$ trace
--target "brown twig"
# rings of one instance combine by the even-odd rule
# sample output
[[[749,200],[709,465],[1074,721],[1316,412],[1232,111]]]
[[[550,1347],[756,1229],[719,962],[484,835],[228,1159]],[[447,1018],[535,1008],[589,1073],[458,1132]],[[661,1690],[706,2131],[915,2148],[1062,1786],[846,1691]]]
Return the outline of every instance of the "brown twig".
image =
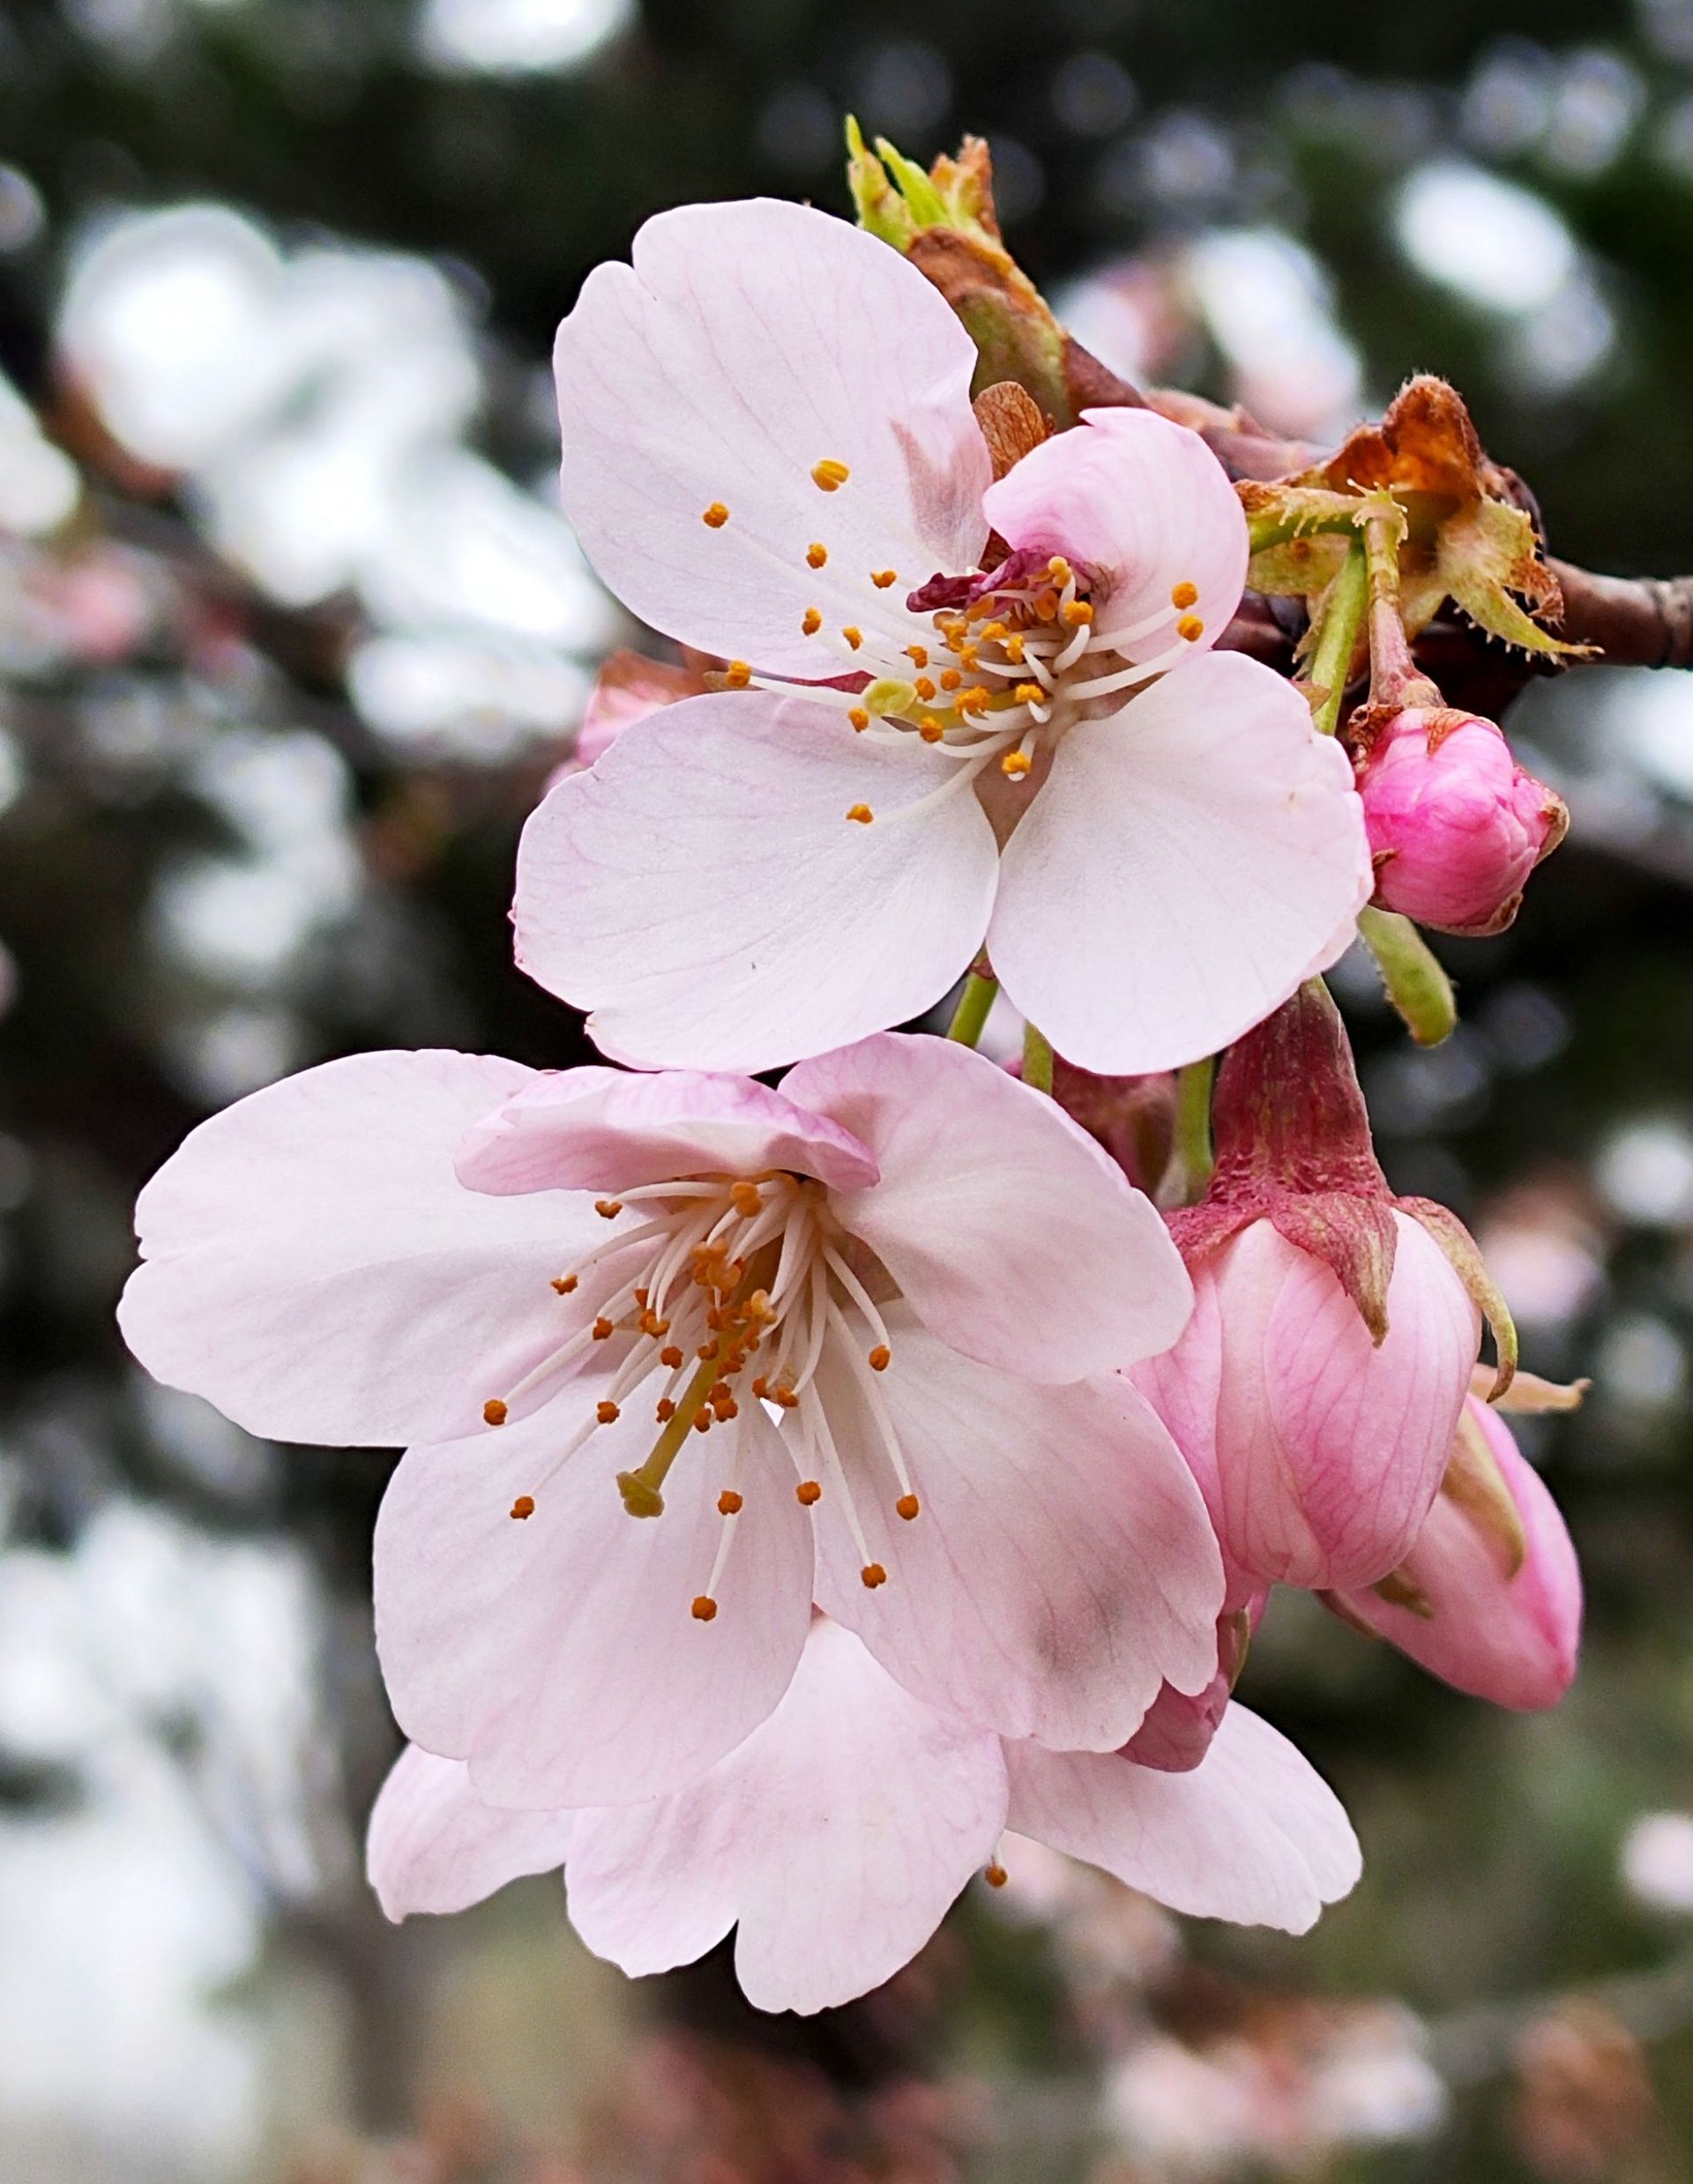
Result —
[[[1693,665],[1693,577],[1625,578],[1596,574],[1555,559],[1548,563],[1562,588],[1564,609],[1559,633],[1570,641],[1596,645],[1606,665],[1685,668]]]

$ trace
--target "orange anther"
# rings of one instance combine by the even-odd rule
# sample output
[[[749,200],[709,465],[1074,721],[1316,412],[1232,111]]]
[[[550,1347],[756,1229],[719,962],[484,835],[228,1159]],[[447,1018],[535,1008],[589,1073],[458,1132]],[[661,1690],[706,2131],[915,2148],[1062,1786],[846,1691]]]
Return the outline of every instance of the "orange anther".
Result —
[[[690,1612],[693,1619],[702,1622],[709,1622],[714,1619],[718,1612],[717,1603],[711,1597],[701,1595],[693,1599]]]
[[[943,724],[932,716],[923,716],[919,722],[919,736],[927,743],[936,743],[943,740],[944,731]]]
[[[822,543],[814,541],[808,548],[806,556],[807,563],[814,570],[820,570],[825,565],[828,558],[827,548]]]
[[[712,502],[702,514],[702,520],[707,526],[715,530],[723,527],[729,519],[729,509],[720,502]]]
[[[761,1400],[766,1399],[769,1392],[767,1379],[761,1374],[752,1381],[752,1391],[755,1397]]]
[[[887,1574],[884,1568],[878,1562],[872,1562],[862,1568],[861,1574],[861,1581],[867,1589],[874,1590],[887,1582]]]
[[[985,623],[976,634],[976,645],[1003,639],[1008,634],[1007,626],[1002,622],[995,620]]]
[[[572,1293],[578,1286],[578,1278],[575,1273],[570,1273],[552,1279],[551,1286],[559,1295],[567,1295]]]
[[[988,1865],[985,1870],[984,1878],[990,1887],[1000,1889],[1006,1885],[1008,1875],[1003,1867],[996,1860]]]
[[[849,821],[863,824],[872,824],[874,813],[868,805],[861,802],[850,807],[846,816]]]
[[[919,669],[928,667],[929,657],[928,649],[921,644],[914,644],[905,648],[906,655],[913,663]]]
[[[895,1504],[896,1512],[902,1520],[914,1521],[920,1515],[921,1504],[915,1494],[908,1493],[899,1496]]]
[[[790,1387],[779,1385],[771,1390],[770,1398],[779,1407],[785,1409],[794,1409],[798,1407],[800,1398]]]
[[[1017,703],[1027,704],[1040,704],[1044,699],[1047,694],[1042,685],[1035,682],[1018,683],[1014,688],[1012,695]]]
[[[851,649],[855,651],[861,647],[862,643],[862,632],[856,625],[845,625],[842,630],[842,636]]]
[[[691,1422],[694,1429],[702,1434],[708,1432],[713,1421],[709,1409],[703,1406],[696,1411]]]
[[[886,590],[898,581],[898,571],[892,569],[886,569],[871,572],[871,579],[876,588]]]
[[[1037,619],[1048,623],[1056,617],[1059,602],[1056,593],[1048,589],[1039,593],[1033,602],[1033,610]]]
[[[670,1324],[669,1319],[660,1316],[649,1308],[642,1312],[639,1322],[640,1331],[650,1338],[656,1338],[661,1337],[668,1331]]]
[[[763,1196],[757,1184],[742,1180],[732,1184],[729,1196],[736,1211],[749,1218],[757,1213],[763,1205]]]
[[[815,607],[808,607],[802,618],[802,633],[808,636],[814,635],[821,629],[823,617],[819,609]]]
[[[942,689],[950,691],[957,690],[961,685],[963,678],[959,671],[954,668],[950,667],[943,670],[938,679]]]
[[[1013,665],[1021,667],[1025,662],[1025,641],[1021,636],[1014,633],[1005,640],[1004,649],[1007,660]]]
[[[718,1340],[713,1339],[699,1345],[696,1353],[700,1361],[709,1361],[716,1359],[720,1355],[720,1345]]]
[[[509,1514],[512,1519],[522,1520],[528,1518],[534,1512],[535,1503],[533,1498],[527,1495],[521,1495],[515,1499]]]
[[[616,1421],[620,1415],[619,1405],[609,1400],[602,1400],[597,1405],[596,1414],[598,1422],[602,1425],[608,1425]]]
[[[680,1346],[674,1344],[668,1344],[660,1352],[660,1363],[673,1370],[680,1367],[683,1361],[683,1353]]]
[[[733,1392],[727,1382],[719,1380],[709,1388],[706,1394],[706,1400],[714,1405],[730,1398]]]
[[[496,1427],[505,1423],[508,1416],[508,1406],[503,1399],[492,1398],[485,1403],[482,1414],[486,1424],[491,1427]]]
[[[1005,777],[1011,779],[1020,779],[1030,772],[1033,762],[1031,757],[1024,751],[1014,749],[1004,754],[1000,760],[1001,771]]]
[[[868,729],[870,723],[870,716],[868,711],[862,707],[855,706],[848,710],[847,717],[855,732],[861,733]]]
[[[727,687],[735,689],[745,689],[750,682],[751,671],[750,664],[743,660],[730,661],[726,672],[725,680]]]
[[[1188,615],[1182,617],[1176,623],[1176,632],[1181,638],[1190,643],[1195,642],[1204,634],[1205,625],[1203,619],[1196,615]]]
[[[848,466],[835,458],[823,458],[813,466],[810,474],[814,482],[821,490],[832,493],[848,480],[851,474]]]
[[[936,694],[936,686],[934,681],[926,675],[920,675],[915,681],[914,687],[917,697],[925,702],[932,701]]]
[[[1171,604],[1179,610],[1184,610],[1192,607],[1197,603],[1199,596],[1197,586],[1190,581],[1184,580],[1176,584],[1172,589],[1170,595]]]
[[[610,1198],[600,1198],[594,1201],[594,1210],[602,1219],[614,1219],[623,1211],[622,1202]]]
[[[714,1414],[720,1423],[727,1422],[739,1415],[738,1404],[732,1394],[713,1403]]]
[[[615,1331],[613,1322],[603,1316],[597,1316],[592,1326],[592,1338],[597,1341],[608,1339]]]
[[[869,1362],[872,1369],[877,1372],[884,1371],[891,1363],[891,1348],[885,1344],[878,1344],[869,1352]]]
[[[667,1398],[659,1400],[655,1407],[655,1416],[658,1423],[668,1423],[675,1415],[676,1405],[673,1399]]]
[[[719,1513],[726,1517],[737,1514],[743,1506],[743,1496],[735,1489],[725,1488],[720,1495],[717,1504]]]
[[[1091,603],[1078,599],[1063,605],[1060,616],[1067,625],[1072,628],[1093,623],[1094,617],[1094,608]]]
[[[795,1490],[797,1499],[802,1506],[809,1507],[815,1505],[821,1497],[822,1490],[820,1483],[811,1479],[800,1482]]]

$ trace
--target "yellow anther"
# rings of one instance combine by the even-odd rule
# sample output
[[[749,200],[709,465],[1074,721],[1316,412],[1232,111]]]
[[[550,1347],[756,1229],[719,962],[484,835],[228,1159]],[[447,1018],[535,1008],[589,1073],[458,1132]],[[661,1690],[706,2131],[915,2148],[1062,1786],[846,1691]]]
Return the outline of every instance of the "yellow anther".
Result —
[[[932,716],[924,716],[919,722],[919,733],[921,740],[929,743],[936,743],[943,740],[944,729],[942,723]]]
[[[763,1287],[752,1291],[745,1301],[743,1309],[746,1319],[756,1323],[767,1324],[773,1321],[776,1316],[768,1291]]]
[[[716,1617],[719,1605],[710,1596],[701,1595],[693,1599],[690,1612],[693,1619],[702,1622],[709,1622]]]
[[[921,1512],[921,1504],[916,1494],[907,1493],[899,1496],[895,1504],[896,1512],[901,1519],[908,1522],[915,1519]]]
[[[680,1368],[683,1361],[683,1352],[678,1345],[668,1344],[660,1352],[660,1360],[662,1365],[673,1370]]]
[[[996,619],[984,624],[976,634],[976,645],[1003,639],[1008,634],[1007,625]]]
[[[872,1369],[878,1373],[886,1370],[891,1361],[891,1352],[886,1344],[878,1344],[869,1352],[869,1361]]]
[[[1020,667],[1025,663],[1025,640],[1020,634],[1014,633],[1005,640],[1003,648],[1008,660],[1011,664]]]
[[[570,1273],[552,1279],[551,1286],[559,1295],[567,1295],[572,1293],[578,1286],[578,1278],[575,1273]]]
[[[967,671],[974,670],[978,664],[979,653],[977,647],[972,645],[965,645],[959,648],[958,656],[961,667]]]
[[[877,588],[884,590],[890,587],[898,581],[898,571],[892,569],[886,569],[871,572],[871,581]]]
[[[826,547],[822,543],[814,541],[809,546],[805,558],[810,568],[819,570],[827,563],[828,555]]]
[[[1008,1875],[1004,1867],[995,1860],[986,1867],[983,1877],[990,1887],[1000,1889],[1006,1885]]]
[[[602,1425],[615,1423],[621,1413],[618,1406],[614,1401],[603,1400],[597,1405],[596,1414],[598,1422]]]
[[[622,1202],[608,1198],[600,1198],[594,1201],[594,1211],[603,1219],[614,1220],[623,1211]]]
[[[702,520],[707,526],[715,530],[723,527],[729,519],[729,509],[720,502],[712,502],[702,514]]]
[[[526,1520],[534,1511],[535,1502],[533,1497],[527,1495],[521,1495],[516,1498],[511,1508],[510,1516],[513,1520]]]
[[[672,1398],[665,1398],[660,1399],[655,1405],[655,1416],[657,1422],[663,1424],[668,1423],[674,1418],[677,1405]]]
[[[988,709],[991,702],[991,692],[978,684],[961,693],[954,702],[960,712],[980,712]]]
[[[763,1204],[762,1194],[757,1185],[749,1181],[740,1180],[732,1185],[729,1195],[735,1209],[744,1217],[750,1218],[759,1211]]]
[[[861,694],[863,704],[874,714],[897,714],[905,712],[916,700],[919,692],[913,683],[897,678],[884,677],[872,682]]]
[[[821,1499],[822,1488],[820,1483],[814,1480],[808,1480],[799,1483],[795,1488],[796,1497],[802,1507],[812,1507]]]
[[[1021,704],[1032,704],[1041,703],[1047,694],[1042,685],[1038,682],[1032,682],[1018,684],[1015,687],[1012,695],[1015,701]]]
[[[1190,643],[1195,642],[1204,634],[1205,625],[1202,618],[1190,615],[1182,617],[1176,623],[1176,633],[1182,639]]]
[[[751,671],[750,664],[743,660],[730,661],[726,672],[725,680],[727,687],[735,689],[745,689],[750,682]]]
[[[878,1562],[873,1562],[862,1567],[861,1573],[861,1582],[867,1589],[874,1590],[887,1582],[887,1574],[884,1568]]]
[[[860,802],[850,807],[846,816],[848,821],[868,825],[872,823],[874,816],[872,809],[866,804]]]
[[[1065,557],[1060,555],[1055,555],[1050,559],[1047,573],[1051,583],[1060,588],[1070,581],[1072,574],[1071,567]]]
[[[1019,779],[1027,775],[1031,770],[1033,762],[1029,754],[1015,749],[1004,754],[999,762],[1002,773],[1008,779]]]
[[[508,1416],[508,1406],[503,1399],[492,1398],[485,1403],[482,1414],[486,1424],[491,1427],[496,1427],[504,1424]]]
[[[955,668],[948,667],[943,671],[939,678],[941,688],[948,691],[957,690],[961,685],[963,679],[962,675]]]
[[[592,1338],[597,1341],[608,1340],[615,1331],[613,1322],[602,1315],[597,1317],[592,1326]]]
[[[913,662],[914,666],[921,669],[928,666],[929,659],[929,650],[921,644],[914,644],[905,648],[906,657]]]
[[[728,1517],[737,1514],[743,1506],[743,1497],[738,1491],[727,1487],[719,1495],[717,1505],[720,1515]]]
[[[1091,603],[1078,599],[1062,605],[1061,618],[1069,626],[1072,628],[1091,624],[1094,619],[1094,608]]]
[[[868,710],[861,706],[855,706],[848,710],[847,718],[855,732],[863,733],[870,724],[870,715]]]
[[[841,633],[849,648],[855,651],[861,647],[862,643],[862,632],[856,625],[845,625]]]
[[[815,635],[821,629],[823,617],[819,609],[814,606],[806,608],[802,622],[802,633],[808,636]]]
[[[924,702],[932,701],[936,694],[936,685],[931,678],[926,675],[918,675],[913,686],[915,697]]]
[[[836,458],[824,458],[814,466],[810,473],[814,482],[821,490],[832,493],[846,481],[851,474],[848,466]]]
[[[1179,610],[1184,610],[1192,607],[1197,603],[1199,596],[1197,586],[1190,581],[1184,580],[1173,586],[1170,596],[1171,604]]]

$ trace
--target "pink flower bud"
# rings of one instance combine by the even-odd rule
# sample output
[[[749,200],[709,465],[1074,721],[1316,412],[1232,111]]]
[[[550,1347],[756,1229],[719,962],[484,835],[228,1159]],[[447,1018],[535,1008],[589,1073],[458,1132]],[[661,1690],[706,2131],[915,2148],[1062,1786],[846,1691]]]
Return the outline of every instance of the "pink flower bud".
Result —
[[[1378,1342],[1326,1259],[1291,1243],[1269,1218],[1255,1219],[1193,1266],[1195,1311],[1175,1349],[1133,1368],[1132,1379],[1154,1405],[1196,1473],[1218,1535],[1234,1604],[1251,1580],[1338,1591],[1373,1584],[1403,1562],[1419,1537],[1442,1478],[1478,1350],[1480,1316],[1441,1249],[1417,1219],[1391,1210],[1394,1250],[1385,1295],[1386,1331]]]
[[[1582,1615],[1582,1587],[1575,1551],[1553,1498],[1497,1414],[1473,1395],[1467,1400],[1468,1422],[1480,1435],[1518,1522],[1500,1522],[1483,1500],[1450,1486],[1436,1500],[1420,1537],[1385,1590],[1351,1591],[1336,1604],[1349,1619],[1363,1622],[1453,1688],[1519,1711],[1549,1708],[1562,1697],[1575,1673]]]
[[[1373,743],[1357,774],[1369,846],[1377,867],[1376,902],[1436,928],[1472,935],[1495,932],[1510,924],[1531,869],[1562,840],[1569,818],[1562,800],[1517,764],[1498,727],[1482,718],[1447,708],[1410,706],[1392,717]]]
[[[1242,1607],[1227,1608],[1218,1617],[1218,1669],[1211,1682],[1198,1695],[1186,1695],[1166,1680],[1134,1737],[1122,1748],[1123,1757],[1161,1772],[1188,1772],[1197,1767],[1204,1757],[1220,1724],[1244,1664],[1250,1638],[1261,1618],[1268,1598],[1267,1588],[1255,1591]]]

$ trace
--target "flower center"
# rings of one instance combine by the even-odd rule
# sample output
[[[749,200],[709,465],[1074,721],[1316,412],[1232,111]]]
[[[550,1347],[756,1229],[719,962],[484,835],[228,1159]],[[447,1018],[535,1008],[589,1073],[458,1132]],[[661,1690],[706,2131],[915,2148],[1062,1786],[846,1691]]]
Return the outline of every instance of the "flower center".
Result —
[[[921,1512],[877,1379],[892,1360],[886,1324],[817,1181],[779,1170],[750,1177],[705,1176],[644,1186],[595,1204],[615,1233],[550,1285],[561,1298],[576,1296],[585,1283],[600,1291],[592,1321],[580,1325],[503,1395],[484,1403],[485,1423],[501,1427],[517,1405],[606,1345],[610,1372],[605,1392],[510,1514],[520,1521],[533,1515],[544,1484],[636,1398],[653,1401],[655,1440],[641,1465],[617,1474],[617,1488],[631,1517],[657,1517],[664,1512],[663,1485],[690,1440],[734,1425],[746,1399],[763,1404],[788,1436],[802,1472],[797,1499],[812,1509],[828,1488],[840,1495],[868,1587],[884,1584],[887,1573],[869,1553],[839,1451],[816,1383],[820,1363],[831,1350],[853,1374],[899,1487],[896,1512],[908,1521]],[[702,1622],[716,1617],[716,1593],[746,1491],[744,1435],[731,1430],[718,1510],[724,1522],[713,1569],[692,1611]]]

